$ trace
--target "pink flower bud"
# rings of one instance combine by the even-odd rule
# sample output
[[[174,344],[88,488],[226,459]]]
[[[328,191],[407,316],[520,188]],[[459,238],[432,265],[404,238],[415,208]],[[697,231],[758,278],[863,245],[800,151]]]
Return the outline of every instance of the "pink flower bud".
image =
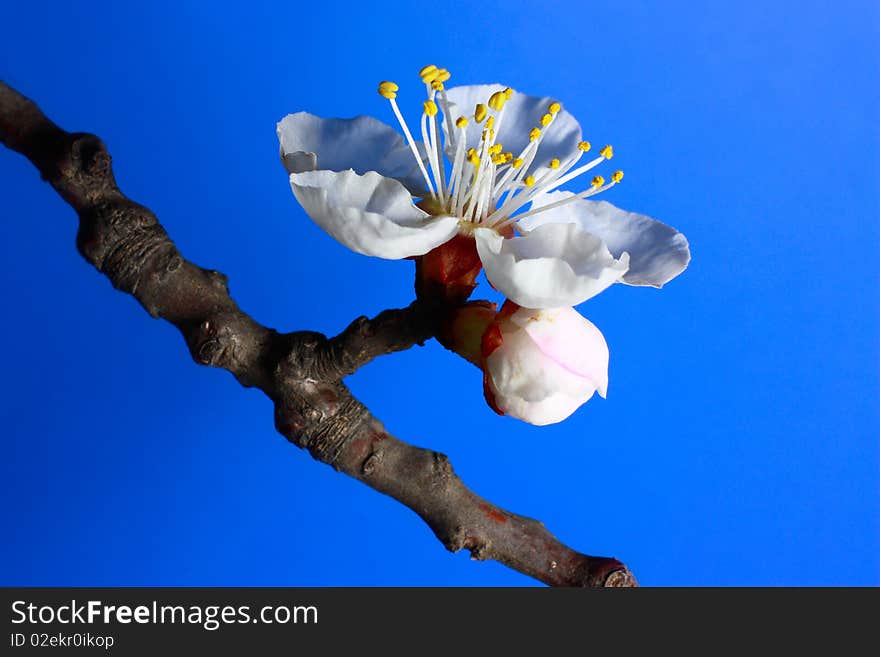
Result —
[[[508,301],[483,336],[482,349],[485,395],[490,406],[497,411],[535,425],[545,425],[563,421],[597,392],[605,398],[607,388],[609,352],[605,339],[597,327],[570,307],[547,309],[520,308]]]

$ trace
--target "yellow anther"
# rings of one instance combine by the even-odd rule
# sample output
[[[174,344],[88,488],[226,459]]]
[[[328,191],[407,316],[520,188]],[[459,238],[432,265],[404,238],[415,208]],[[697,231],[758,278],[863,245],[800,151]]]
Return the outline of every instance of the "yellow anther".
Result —
[[[438,113],[438,109],[436,104],[433,100],[428,100],[423,102],[424,110],[425,114],[430,117],[434,116]]]
[[[508,87],[503,90],[503,92],[505,96],[508,100],[510,99],[513,93],[513,90],[509,87]]]
[[[618,170],[613,173],[611,177],[612,180],[615,184],[620,182],[623,178],[624,174],[622,170]]]
[[[465,128],[468,124],[468,120],[466,117],[462,116],[463,117],[459,117],[456,121],[456,127],[461,128]]]
[[[541,117],[540,122],[542,127],[546,127],[547,126],[552,122],[553,118],[552,114],[546,113]]]
[[[430,83],[433,90],[437,91],[445,89],[443,83],[438,80],[434,80],[434,81]]]
[[[490,116],[486,121],[485,125],[487,129],[491,131],[494,127],[495,122],[495,118],[494,116]]]
[[[605,181],[603,177],[601,176],[596,176],[592,179],[591,184],[594,188],[598,188],[604,185]]]
[[[605,145],[599,152],[600,155],[606,159],[611,159],[613,156],[613,149],[611,145]]]
[[[530,131],[529,136],[530,141],[534,141],[541,137],[541,131],[539,128],[535,127]]]
[[[524,162],[525,161],[521,158],[517,157],[513,159],[512,164],[513,169],[517,169],[523,166]]]
[[[551,114],[557,114],[562,108],[561,103],[554,101],[549,105],[548,110]]]
[[[419,75],[422,80],[425,84],[430,84],[437,80],[441,69],[432,64],[424,67],[419,71]]]
[[[511,162],[514,158],[514,156],[512,152],[507,152],[503,154],[506,162]]]
[[[492,156],[492,160],[493,164],[498,165],[505,164],[507,161],[504,155],[502,154],[496,154]]]
[[[475,108],[474,114],[474,118],[477,123],[482,122],[486,116],[487,110],[486,106],[481,103],[478,103]]]
[[[447,81],[451,78],[451,73],[445,68],[438,69],[437,81],[442,83]]]
[[[533,176],[532,175],[528,175],[524,178],[523,182],[524,184],[527,188],[531,188],[533,185],[534,187],[535,180]]]
[[[588,141],[582,141],[578,143],[578,148],[583,152],[588,152],[591,148],[591,143]]]
[[[558,158],[554,158],[550,160],[549,165],[550,169],[555,169],[559,168],[560,164],[560,160]]]
[[[498,143],[489,147],[488,151],[490,155],[496,155],[500,153],[503,149],[503,148],[502,144]]]
[[[388,81],[384,81],[379,84],[378,89],[379,95],[387,99],[392,99],[396,98],[396,93],[399,88],[398,85],[393,82]]]
[[[499,91],[492,94],[488,102],[489,107],[496,111],[500,111],[503,107],[507,100],[507,97],[503,91]]]
[[[478,166],[480,162],[480,158],[479,157],[474,149],[469,149],[468,156],[468,161],[475,166]]]

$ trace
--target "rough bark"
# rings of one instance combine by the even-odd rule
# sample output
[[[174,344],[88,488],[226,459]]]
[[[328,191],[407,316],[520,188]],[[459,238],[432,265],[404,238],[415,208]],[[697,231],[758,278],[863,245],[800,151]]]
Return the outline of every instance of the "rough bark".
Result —
[[[443,454],[409,445],[389,434],[349,390],[341,379],[376,357],[409,348],[434,336],[439,312],[418,300],[405,309],[384,311],[373,319],[358,318],[336,338],[309,331],[281,333],[263,326],[241,310],[229,294],[224,274],[201,268],[183,257],[150,210],[126,197],[117,187],[106,145],[95,135],[67,132],[50,121],[34,103],[0,81],[0,142],[29,159],[44,178],[79,215],[78,248],[84,258],[109,278],[116,288],[135,297],[152,317],[166,319],[180,330],[196,363],[229,370],[243,386],[260,388],[275,404],[275,425],[282,435],[324,463],[397,500],[419,514],[449,551],[468,549],[474,558],[495,560],[553,586],[635,586],[635,579],[623,564],[612,558],[587,556],[560,543],[540,522],[506,511],[478,496],[464,485]]]

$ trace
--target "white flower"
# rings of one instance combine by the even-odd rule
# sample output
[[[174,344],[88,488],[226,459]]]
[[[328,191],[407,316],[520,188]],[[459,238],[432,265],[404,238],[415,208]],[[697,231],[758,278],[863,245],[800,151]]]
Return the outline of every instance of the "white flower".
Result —
[[[483,352],[484,386],[487,402],[497,411],[536,425],[545,425],[563,421],[597,392],[604,398],[607,390],[609,352],[604,337],[594,325],[570,307],[536,310],[521,307],[512,313],[501,312],[496,321],[483,337]]]
[[[598,156],[581,165],[581,158],[591,149],[574,118],[552,99],[527,96],[500,85],[464,86],[445,90],[448,71],[429,65],[420,72],[427,94],[420,123],[422,142],[415,141],[396,103],[397,85],[383,81],[378,90],[390,103],[406,138],[378,120],[363,116],[352,119],[324,119],[302,112],[286,116],[277,126],[282,159],[288,171],[293,192],[311,218],[343,244],[360,253],[392,259],[423,255],[459,234],[473,237],[489,282],[513,302],[528,308],[575,306],[616,282],[660,287],[687,267],[690,256],[686,239],[674,229],[643,215],[626,212],[608,203],[583,200],[620,183],[624,173],[615,171],[608,181],[595,175],[586,190],[576,194],[556,190],[614,156],[611,146],[600,148]]]

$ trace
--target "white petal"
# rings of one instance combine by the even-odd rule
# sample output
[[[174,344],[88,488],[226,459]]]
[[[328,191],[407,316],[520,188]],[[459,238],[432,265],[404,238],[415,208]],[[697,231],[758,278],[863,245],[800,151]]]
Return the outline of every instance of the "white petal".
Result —
[[[489,376],[496,406],[506,414],[536,425],[546,425],[564,420],[592,396],[596,388],[590,380],[572,373],[541,352],[525,330],[505,333],[503,343],[486,359],[486,370]]]
[[[477,249],[489,280],[493,286],[518,305],[530,308],[551,308],[576,305],[596,295],[621,278],[628,268],[628,255],[624,253],[616,260],[601,239],[572,224],[548,224],[539,227],[522,237],[504,238],[492,229],[480,228],[475,231]]]
[[[585,230],[601,238],[615,258],[624,252],[630,255],[629,269],[621,281],[631,285],[660,287],[683,271],[691,260],[687,239],[675,229],[645,215],[624,211],[605,201],[592,201],[582,199],[524,218],[520,223],[527,230],[549,223],[575,223]],[[540,196],[531,207],[536,208],[573,196],[571,192],[555,192]]]
[[[521,307],[509,317],[509,321],[518,326],[527,333],[541,352],[565,369],[590,381],[604,399],[607,393],[609,353],[607,344],[600,330],[592,323],[571,307],[556,308],[535,310]]]
[[[397,259],[424,254],[452,238],[458,232],[458,221],[455,217],[445,216],[432,217],[414,205],[410,194],[399,181],[370,172],[360,175],[351,170],[338,173],[324,170],[290,174],[290,181],[294,194],[310,217],[326,231],[343,244],[356,252],[388,259]]]
[[[568,418],[582,405],[592,397],[592,393],[586,397],[571,397],[563,393],[554,393],[539,401],[529,401],[515,396],[507,397],[496,395],[495,401],[496,407],[505,414],[537,426],[544,426],[560,422]],[[499,399],[505,400],[501,403]]]
[[[548,106],[557,99],[546,97],[535,97],[513,91],[511,98],[505,103],[496,141],[502,144],[504,150],[518,156],[529,143],[529,134],[532,129],[540,126],[540,119],[548,110]],[[563,108],[556,116],[550,126],[542,128],[543,138],[530,171],[545,167],[552,158],[564,160],[575,153],[582,134],[579,123]],[[472,117],[477,103],[486,104],[492,94],[505,88],[501,84],[456,86],[447,91],[452,115],[452,125],[462,114],[470,119],[466,130],[468,147],[476,147],[479,143],[484,124],[477,124]],[[444,129],[446,129],[446,120],[444,116]]]
[[[289,173],[298,173],[315,170],[343,171],[351,169],[358,173],[374,171],[384,176],[397,179],[416,195],[421,195],[426,186],[414,156],[401,135],[391,127],[369,116],[360,116],[350,119],[326,119],[304,112],[286,115],[277,125],[282,160]],[[422,143],[417,143],[420,153],[424,154]]]

